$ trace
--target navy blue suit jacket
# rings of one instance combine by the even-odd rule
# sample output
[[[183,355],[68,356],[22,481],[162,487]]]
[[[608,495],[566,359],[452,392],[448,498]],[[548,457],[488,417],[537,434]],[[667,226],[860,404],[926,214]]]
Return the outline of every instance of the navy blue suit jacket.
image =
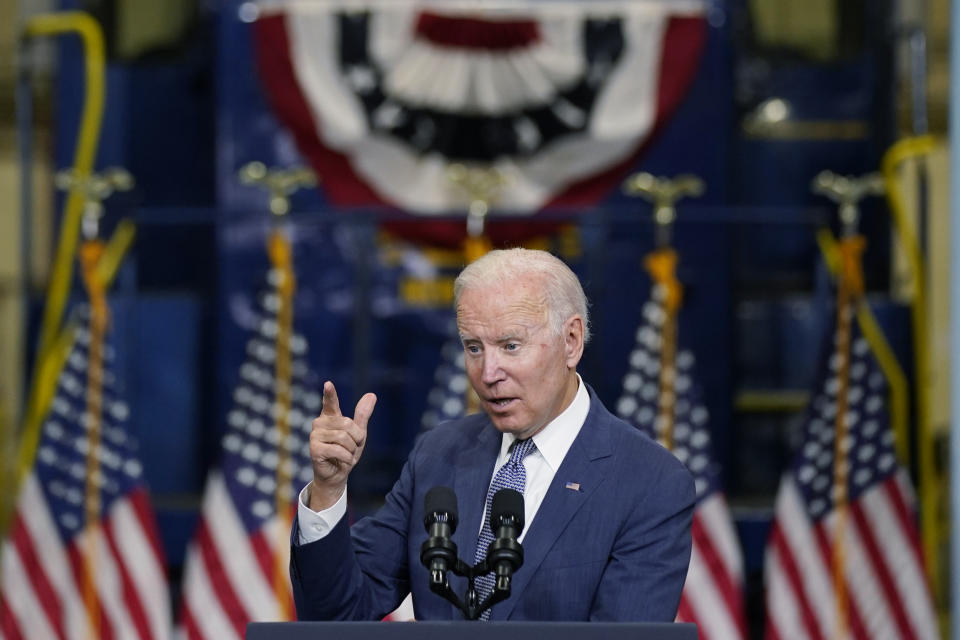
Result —
[[[591,411],[556,474],[523,540],[524,562],[514,575],[511,598],[493,606],[491,620],[541,620],[674,621],[690,557],[694,490],[691,475],[674,456],[638,430],[609,413],[590,388]],[[477,414],[436,427],[420,437],[384,505],[376,514],[349,527],[346,517],[322,540],[300,546],[298,524],[294,518],[290,569],[299,620],[378,620],[391,611],[412,591],[417,620],[459,620],[463,615],[444,599],[429,590],[428,573],[419,561],[420,547],[427,536],[423,523],[424,493],[438,485],[453,487],[458,498],[460,523],[453,536],[460,558],[472,564],[486,496],[502,437],[484,414]],[[467,584],[450,572],[451,586],[461,598]]]

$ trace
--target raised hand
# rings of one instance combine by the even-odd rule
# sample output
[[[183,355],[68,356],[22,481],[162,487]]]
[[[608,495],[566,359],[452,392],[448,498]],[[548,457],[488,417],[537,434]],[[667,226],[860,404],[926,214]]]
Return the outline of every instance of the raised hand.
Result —
[[[346,487],[348,475],[360,458],[366,441],[367,425],[377,400],[373,393],[367,393],[357,402],[353,419],[342,415],[336,390],[332,382],[326,381],[323,388],[323,401],[321,414],[313,421],[309,446],[314,478],[310,493],[309,507],[316,512],[328,508],[339,499]]]

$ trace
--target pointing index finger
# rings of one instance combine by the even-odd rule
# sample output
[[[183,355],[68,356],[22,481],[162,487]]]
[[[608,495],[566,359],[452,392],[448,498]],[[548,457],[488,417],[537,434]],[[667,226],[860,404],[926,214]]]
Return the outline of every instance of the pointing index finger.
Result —
[[[330,381],[325,381],[323,388],[323,396],[321,414],[331,416],[342,416],[339,404],[337,393],[334,384]]]

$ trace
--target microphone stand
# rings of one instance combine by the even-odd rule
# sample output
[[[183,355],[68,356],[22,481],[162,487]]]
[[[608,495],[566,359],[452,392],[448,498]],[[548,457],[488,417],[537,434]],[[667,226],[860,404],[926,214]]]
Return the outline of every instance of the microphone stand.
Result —
[[[456,556],[456,545],[451,541],[438,547],[436,540],[429,539],[424,542],[420,552],[420,561],[430,569],[430,590],[448,601],[461,611],[465,620],[478,620],[482,613],[497,603],[510,598],[510,587],[513,568],[508,571],[498,572],[493,584],[493,591],[481,602],[477,602],[477,592],[474,582],[477,578],[491,573],[499,560],[511,560],[518,568],[523,562],[523,548],[515,538],[497,538],[491,543],[485,559],[471,566]],[[447,570],[467,579],[467,590],[462,599],[454,592],[447,577]],[[451,567],[446,570],[431,568],[430,560],[438,556],[445,556],[449,563],[451,553],[454,560]]]
[[[475,578],[492,572],[491,563],[486,559],[472,566],[468,565],[458,558],[451,570],[455,575],[468,578],[468,586],[463,599],[457,596],[450,585],[445,571],[431,571],[430,578],[430,590],[446,599],[461,611],[467,620],[478,620],[481,614],[495,604],[508,598],[511,593],[511,575],[498,575],[495,580],[493,590],[482,603],[477,603],[477,594],[475,586]],[[512,540],[505,541],[516,545],[517,550],[522,554],[522,549],[519,544]],[[490,547],[494,547],[500,541],[496,540]]]

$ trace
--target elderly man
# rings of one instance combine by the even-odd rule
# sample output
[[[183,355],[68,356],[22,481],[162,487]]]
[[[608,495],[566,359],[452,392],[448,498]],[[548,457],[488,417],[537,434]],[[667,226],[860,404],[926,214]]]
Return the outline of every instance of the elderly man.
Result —
[[[517,249],[492,252],[465,268],[455,283],[455,306],[468,377],[484,412],[440,425],[420,437],[384,505],[375,515],[350,526],[345,518],[347,477],[361,456],[376,397],[368,393],[359,400],[352,419],[342,415],[333,383],[325,382],[322,414],[313,423],[310,446],[315,479],[303,490],[292,534],[291,573],[299,619],[380,619],[413,592],[416,619],[462,619],[461,612],[430,590],[428,572],[418,561],[424,539],[424,494],[437,485],[453,487],[460,504],[460,525],[453,537],[462,558],[470,562],[484,558],[485,509],[495,488],[515,485],[525,497],[524,564],[514,573],[511,597],[493,606],[489,619],[539,620],[673,621],[689,561],[694,490],[690,474],[671,454],[631,426],[610,414],[576,372],[589,332],[587,302],[579,281],[565,264],[547,252]],[[450,577],[455,592],[462,595],[466,581]]]

